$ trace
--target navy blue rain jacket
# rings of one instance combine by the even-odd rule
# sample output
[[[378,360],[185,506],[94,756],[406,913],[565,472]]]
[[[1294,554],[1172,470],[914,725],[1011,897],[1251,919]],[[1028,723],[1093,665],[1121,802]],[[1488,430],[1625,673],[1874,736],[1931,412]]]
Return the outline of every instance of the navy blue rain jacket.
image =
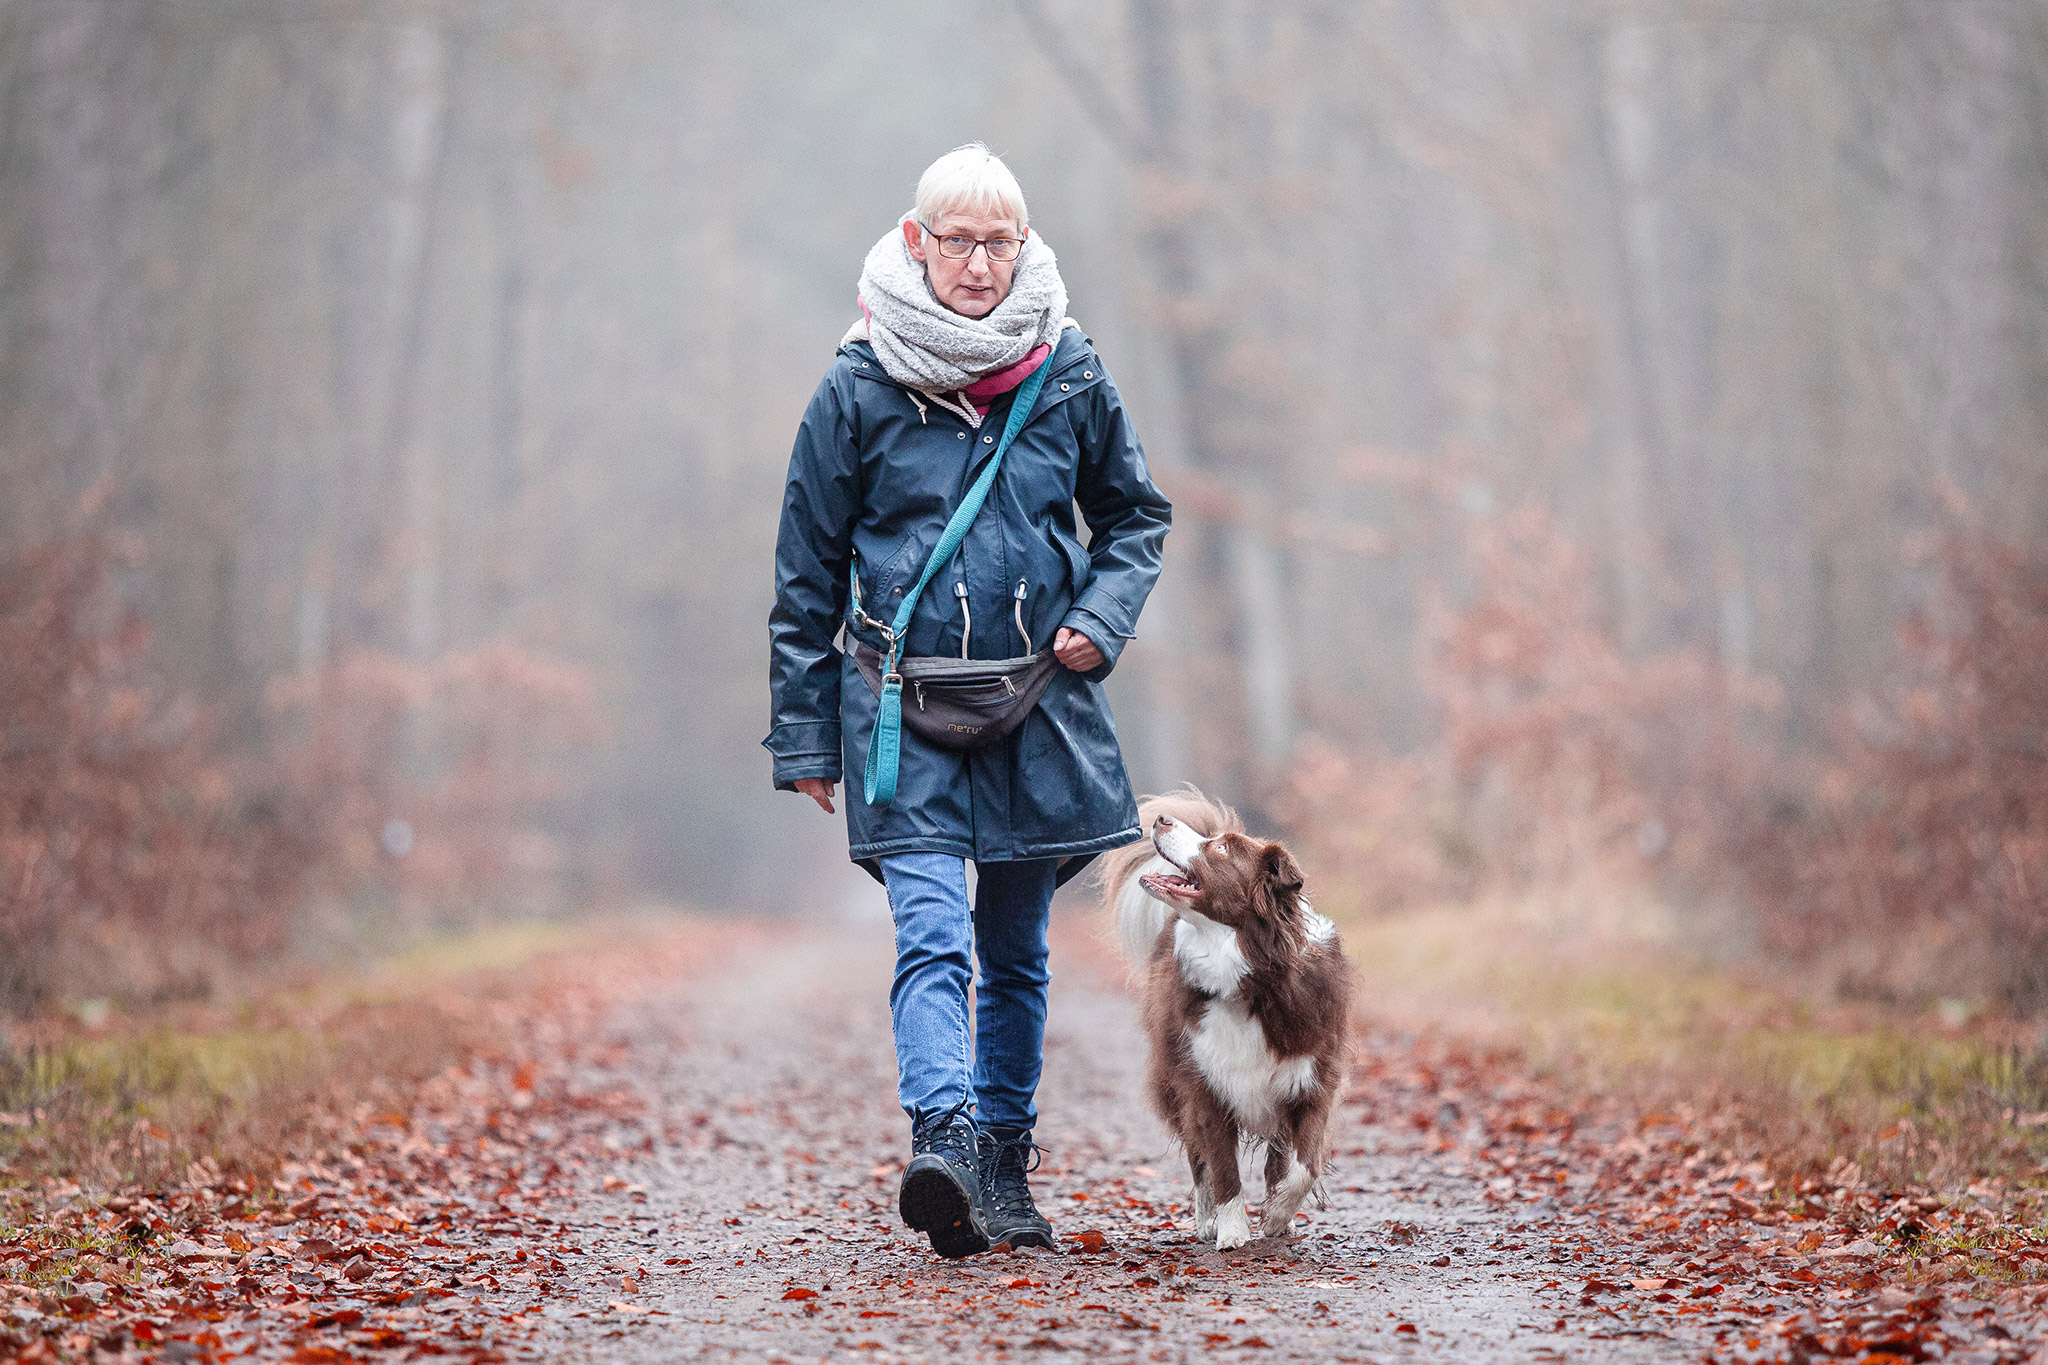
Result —
[[[775,604],[770,616],[773,779],[786,791],[801,777],[843,778],[851,857],[879,877],[877,857],[905,851],[943,852],[985,862],[1061,858],[1061,881],[1101,851],[1139,838],[1136,807],[1103,688],[1159,572],[1172,507],[1153,482],[1119,394],[1087,338],[1069,327],[1055,345],[1046,382],[959,552],[926,586],[906,636],[906,656],[959,655],[965,619],[955,585],[966,584],[970,657],[997,660],[1048,647],[1062,624],[1093,640],[1105,661],[1088,675],[1060,668],[1040,704],[1005,742],[963,753],[928,745],[904,727],[898,791],[885,810],[863,801],[862,780],[877,698],[835,638],[842,629],[880,651],[880,633],[848,619],[849,570],[858,562],[865,611],[891,621],[1006,424],[1011,394],[998,399],[979,429],[891,380],[866,341],[843,346],[808,406],[795,440],[777,543]],[[1018,636],[1012,606],[1021,581],[1029,646]],[[1077,501],[1091,538],[1083,545],[1074,516]]]

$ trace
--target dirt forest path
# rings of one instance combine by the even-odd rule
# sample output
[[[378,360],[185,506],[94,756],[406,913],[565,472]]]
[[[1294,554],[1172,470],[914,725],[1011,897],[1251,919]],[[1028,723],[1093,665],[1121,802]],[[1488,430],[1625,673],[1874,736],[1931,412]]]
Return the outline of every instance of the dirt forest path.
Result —
[[[1220,1254],[1193,1239],[1184,1167],[1140,1097],[1144,1054],[1122,973],[1085,913],[1056,916],[1053,995],[1038,1139],[1050,1152],[1034,1183],[1061,1247],[943,1262],[898,1222],[893,1203],[908,1127],[896,1107],[886,1001],[892,934],[877,897],[862,910],[772,922],[716,916],[598,927],[562,961],[466,998],[483,1045],[384,1110],[362,1102],[257,1193],[195,1162],[183,1183],[107,1196],[55,1185],[38,1221],[0,1244],[0,1360],[184,1362],[550,1362],[1007,1360],[1068,1352],[1135,1360],[1521,1361],[2044,1362],[2046,1286],[2032,1265],[2048,1241],[2022,1238],[1989,1275],[1901,1253],[1896,1230],[1908,1219],[1959,1239],[1997,1212],[1996,1190],[1931,1195],[1876,1188],[1848,1166],[1786,1184],[1699,1141],[1685,1114],[1639,1113],[1616,1098],[1567,1094],[1529,1074],[1518,1058],[1438,1038],[1361,1032],[1335,1136],[1326,1207],[1311,1206],[1295,1237]]]
[[[1586,1353],[1586,1314],[1544,1260],[1550,1247],[1483,1202],[1481,1186],[1402,1136],[1343,1123],[1327,1209],[1314,1212],[1303,1236],[1219,1254],[1192,1240],[1183,1167],[1141,1101],[1144,1057],[1132,1000],[1103,977],[1108,966],[1069,924],[1056,970],[1038,1139],[1050,1152],[1034,1182],[1069,1255],[1027,1252],[943,1263],[897,1221],[893,1199],[908,1130],[894,1097],[886,998],[890,963],[887,925],[840,922],[756,951],[629,1021],[628,1055],[651,1068],[630,1078],[680,1141],[624,1175],[645,1190],[611,1259],[647,1265],[638,1304],[668,1314],[595,1341],[570,1321],[542,1355],[596,1360],[981,1358],[1029,1348],[1174,1360],[1226,1346],[1320,1360],[1391,1355],[1475,1361]],[[1667,1341],[1613,1336],[1598,1345],[1602,1360],[1686,1359]],[[591,1285],[591,1303],[618,1298],[618,1285]]]
[[[610,1214],[586,1204],[581,1257],[526,1349],[548,1360],[991,1360],[1030,1350],[1174,1361],[1244,1351],[1259,1359],[1520,1361],[1798,1358],[1799,1337],[1743,1337],[1761,1327],[1731,1303],[1738,1293],[1759,1299],[1748,1313],[1790,1309],[1809,1284],[1781,1278],[1694,1296],[1708,1251],[1680,1241],[1655,1258],[1613,1232],[1605,1211],[1573,1202],[1569,1154],[1554,1142],[1522,1155],[1475,1161],[1473,1127],[1439,1074],[1402,1087],[1402,1044],[1366,1041],[1356,1091],[1338,1123],[1327,1208],[1312,1208],[1299,1237],[1220,1254],[1193,1240],[1184,1167],[1142,1102],[1143,1044],[1117,969],[1077,916],[1059,922],[1039,1140],[1050,1152],[1034,1182],[1064,1248],[941,1262],[897,1221],[893,1199],[907,1128],[895,1104],[886,999],[891,953],[886,919],[813,923],[774,936],[620,1019],[613,1074],[587,1082],[638,1089],[661,1141],[608,1183],[627,1185]],[[1881,1336],[1884,1312],[1924,1324],[1928,1308],[1897,1302],[1870,1315]],[[1996,1359],[2016,1342],[1994,1339],[1954,1358]],[[1428,1108],[1418,1123],[1406,1110],[1408,1089]]]

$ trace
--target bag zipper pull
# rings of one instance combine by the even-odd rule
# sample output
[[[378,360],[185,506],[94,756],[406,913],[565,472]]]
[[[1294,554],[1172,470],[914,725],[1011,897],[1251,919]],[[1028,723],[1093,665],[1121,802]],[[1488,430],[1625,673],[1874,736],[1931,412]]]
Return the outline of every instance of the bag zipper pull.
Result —
[[[924,692],[923,686],[921,681],[916,681],[913,685],[915,689],[918,706],[921,711],[925,709]]]
[[[959,600],[963,616],[963,625],[960,657],[964,660],[969,657],[969,642],[971,634],[971,613],[969,608],[967,589],[964,581],[956,582],[954,594]]]

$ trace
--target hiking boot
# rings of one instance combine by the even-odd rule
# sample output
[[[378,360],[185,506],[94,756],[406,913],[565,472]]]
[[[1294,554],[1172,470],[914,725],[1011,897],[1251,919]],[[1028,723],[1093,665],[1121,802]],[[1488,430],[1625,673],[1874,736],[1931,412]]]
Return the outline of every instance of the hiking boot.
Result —
[[[1028,1187],[1026,1175],[1037,1167],[1042,1150],[1033,1143],[1029,1132],[995,1128],[979,1133],[980,1186],[981,1202],[991,1243],[1007,1243],[1015,1249],[1028,1246],[1052,1249],[1055,1245],[1050,1224],[1037,1210]]]
[[[986,1251],[991,1245],[980,1203],[980,1179],[976,1131],[963,1106],[913,1117],[913,1157],[904,1172],[899,1193],[899,1212],[908,1227],[928,1233],[934,1252],[948,1258],[959,1258]]]

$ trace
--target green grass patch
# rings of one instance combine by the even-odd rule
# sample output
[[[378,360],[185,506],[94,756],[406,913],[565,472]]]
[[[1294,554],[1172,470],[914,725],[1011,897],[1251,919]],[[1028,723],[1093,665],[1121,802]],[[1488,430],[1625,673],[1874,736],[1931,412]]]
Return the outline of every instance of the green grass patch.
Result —
[[[1710,1097],[1742,1106],[1775,1139],[1812,1163],[1849,1159],[1887,1175],[1966,1183],[1973,1175],[1995,1173],[2038,1181],[2048,1142],[2048,1061],[2021,1031],[1989,1019],[1958,1027],[1936,1014],[1831,1002],[1712,959],[1649,915],[1635,922],[1565,920],[1542,906],[1497,902],[1352,923],[1345,927],[1347,948],[1364,976],[1366,1008],[1392,1023],[1451,1028],[1514,1044],[1538,1064],[1600,1089],[1637,1089],[1649,1103]]]
[[[144,1263],[137,1254],[142,1242],[109,1232],[105,1226],[64,1209],[51,1216],[48,1210],[23,1198],[0,1202],[0,1236],[7,1254],[0,1281],[50,1292],[61,1298],[76,1292],[78,1280],[138,1287],[141,1282]]]
[[[227,1102],[248,1099],[269,1079],[322,1059],[332,1045],[299,1028],[238,1028],[220,1032],[186,1033],[165,1027],[129,1036],[63,1039],[43,1046],[31,1045],[24,1054],[0,1059],[0,1107],[19,1114],[62,1102],[96,1111],[111,1121],[148,1119],[155,1103],[196,1098]]]
[[[409,984],[427,984],[477,973],[515,970],[549,954],[565,950],[590,933],[590,925],[555,920],[518,922],[495,927],[437,936],[388,959],[376,975],[383,980]]]
[[[248,1166],[249,1183],[257,1182],[284,1137],[341,1087],[357,1093],[387,1081],[401,1085],[448,1064],[476,1041],[458,999],[480,979],[512,972],[573,946],[591,927],[538,921],[503,925],[443,936],[410,948],[364,972],[344,974],[224,1004],[176,1007],[142,1020],[95,1007],[21,1025],[0,1042],[0,1189],[52,1177],[116,1186],[167,1178],[202,1157],[228,1170]]]

